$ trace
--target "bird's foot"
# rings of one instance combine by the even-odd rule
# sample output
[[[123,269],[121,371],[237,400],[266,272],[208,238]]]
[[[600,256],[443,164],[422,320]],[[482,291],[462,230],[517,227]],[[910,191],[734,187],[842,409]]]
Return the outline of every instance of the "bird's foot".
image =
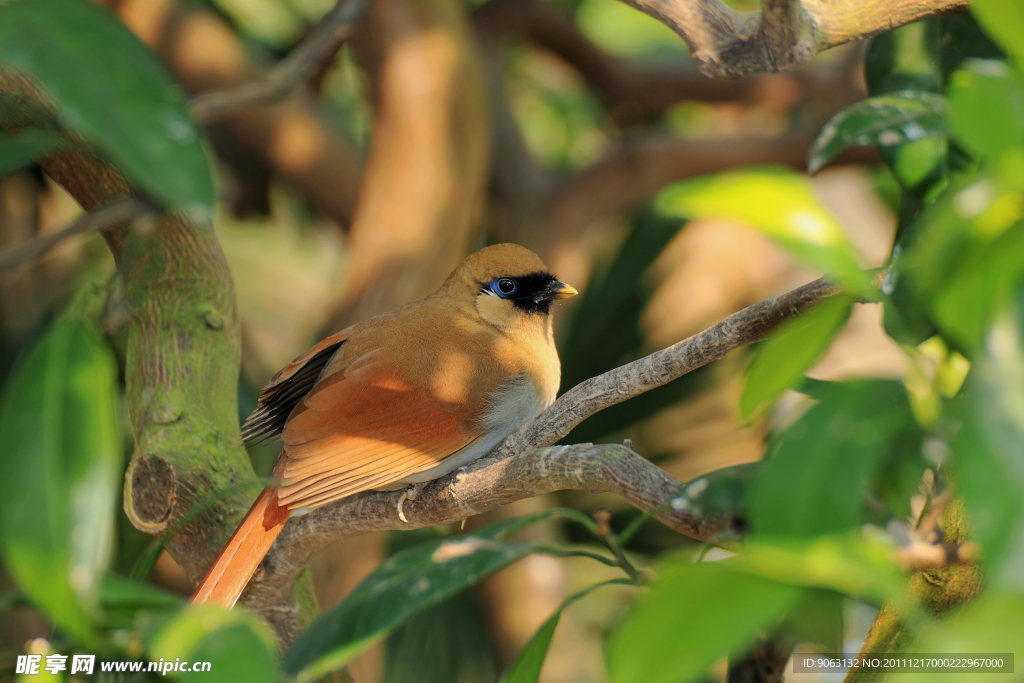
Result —
[[[404,523],[409,524],[409,522],[404,513],[403,509],[403,505],[406,500],[416,500],[418,494],[420,489],[420,484],[410,484],[402,493],[397,504],[397,511],[399,519]]]

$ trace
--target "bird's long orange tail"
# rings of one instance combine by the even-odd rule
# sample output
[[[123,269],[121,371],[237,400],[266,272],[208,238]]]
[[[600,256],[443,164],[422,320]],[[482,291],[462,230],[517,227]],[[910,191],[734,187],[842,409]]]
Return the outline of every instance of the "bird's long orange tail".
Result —
[[[281,531],[290,514],[290,510],[278,505],[277,486],[269,486],[261,493],[197,587],[191,598],[192,604],[211,602],[230,607],[234,605],[260,563]],[[283,469],[283,462],[276,468],[273,476],[277,478],[282,474],[276,470]]]

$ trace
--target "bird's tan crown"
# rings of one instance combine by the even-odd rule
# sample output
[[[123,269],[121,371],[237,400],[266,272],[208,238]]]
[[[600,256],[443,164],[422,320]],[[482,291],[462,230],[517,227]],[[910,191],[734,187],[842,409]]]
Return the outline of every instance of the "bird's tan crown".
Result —
[[[506,275],[512,276],[523,275],[547,270],[545,264],[534,252],[515,244],[499,244],[486,247],[468,256],[459,267],[481,278],[491,278]]]
[[[547,271],[545,264],[537,255],[528,249],[514,244],[499,244],[486,247],[468,256],[453,272],[449,277],[446,286],[456,281],[470,285],[475,295],[481,282],[487,282],[502,276],[518,276]]]

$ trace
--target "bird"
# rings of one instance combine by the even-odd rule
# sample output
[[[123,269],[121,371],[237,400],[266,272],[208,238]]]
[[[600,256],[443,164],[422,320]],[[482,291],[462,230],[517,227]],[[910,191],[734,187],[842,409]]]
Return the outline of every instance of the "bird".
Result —
[[[337,500],[370,490],[397,490],[437,479],[481,457],[555,401],[560,381],[560,363],[553,336],[551,302],[577,295],[577,290],[553,277],[537,254],[516,244],[497,244],[470,254],[448,277],[436,292],[351,326],[319,342],[281,369],[261,390],[256,408],[242,426],[241,441],[248,445],[281,439],[283,446],[272,477],[198,585],[191,601],[233,607],[291,514],[302,514]],[[398,514],[405,522],[400,501]]]

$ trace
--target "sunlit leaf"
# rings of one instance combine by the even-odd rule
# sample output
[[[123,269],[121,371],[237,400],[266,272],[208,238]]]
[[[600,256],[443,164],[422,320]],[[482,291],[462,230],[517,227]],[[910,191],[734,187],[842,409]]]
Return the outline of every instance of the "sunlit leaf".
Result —
[[[770,237],[803,263],[836,275],[843,283],[860,293],[871,291],[870,281],[859,265],[857,253],[835,218],[821,202],[809,180],[793,172],[771,169],[731,172],[674,185],[662,191],[657,200],[657,206],[663,212],[688,218],[713,217],[728,218],[743,222]]]
[[[176,209],[209,211],[215,199],[213,181],[198,129],[190,113],[182,90],[172,79],[163,65],[117,17],[94,3],[83,0],[14,0],[0,4],[0,65],[28,74],[40,82],[56,106],[59,124],[83,133],[106,153],[140,187],[162,202]]]
[[[752,499],[752,525],[760,535],[811,535],[844,531],[862,523],[867,488],[875,471],[890,458],[907,457],[919,458],[921,437],[902,383],[889,381],[839,383],[817,404],[779,436],[761,468]]]
[[[627,581],[616,580],[595,585],[574,594],[565,599],[550,618],[546,620],[523,648],[501,677],[500,683],[536,683],[539,679],[546,655],[561,615],[566,608],[578,600],[588,595],[597,588],[609,585],[629,585]]]
[[[177,671],[173,673],[174,680],[213,683],[273,683],[277,681],[276,640],[266,623],[245,609],[226,610],[214,605],[188,606],[149,637],[148,657],[150,661],[171,664],[180,660],[191,665],[198,662],[210,662],[209,671]]]
[[[4,390],[0,422],[0,439],[4,444],[4,474],[0,479],[0,542],[6,567],[27,595],[60,627],[79,637],[88,637],[92,630],[90,614],[98,607],[97,585],[110,552],[122,454],[115,407],[118,394],[116,367],[112,354],[83,322],[73,316],[56,322],[13,371]]]
[[[0,130],[0,175],[8,174],[21,169],[48,152],[57,142],[58,136],[53,132],[37,130],[29,130],[13,135]]]
[[[851,305],[848,299],[840,298],[826,302],[805,315],[786,324],[761,345],[747,372],[747,381],[739,404],[745,417],[749,419],[760,407],[773,401],[788,388],[792,387],[817,360],[849,316]]]
[[[743,547],[743,563],[736,563],[737,571],[746,571],[764,578],[832,591],[879,603],[897,594],[903,587],[905,578],[893,562],[891,547],[856,532],[843,534],[823,535],[808,539],[778,537],[772,538],[755,538]]]
[[[1024,5],[1018,0],[978,0],[971,3],[971,12],[990,35],[994,37],[1004,50],[1014,58],[1018,65],[1024,66]]]
[[[849,147],[871,145],[890,147],[931,137],[943,137],[946,133],[946,124],[944,116],[946,109],[945,100],[939,95],[924,91],[906,90],[883,96],[868,98],[857,103],[837,114],[825,124],[809,151],[808,167],[809,173],[816,174],[828,161]]]
[[[533,552],[534,545],[505,540],[511,535],[525,526],[553,516],[581,516],[577,511],[553,510],[495,523],[472,534],[444,538],[418,545],[392,555],[380,565],[336,607],[323,615],[292,646],[283,663],[284,670],[304,681],[312,680],[329,671],[339,668],[374,641],[383,637],[417,613],[448,598]]]
[[[676,564],[659,571],[659,577],[626,616],[610,639],[608,646],[609,677],[612,683],[683,683],[701,678],[710,664],[724,656],[741,652],[760,632],[771,632],[783,619],[787,612],[803,599],[806,592],[796,585],[772,581],[726,567],[726,561],[697,564]]]

